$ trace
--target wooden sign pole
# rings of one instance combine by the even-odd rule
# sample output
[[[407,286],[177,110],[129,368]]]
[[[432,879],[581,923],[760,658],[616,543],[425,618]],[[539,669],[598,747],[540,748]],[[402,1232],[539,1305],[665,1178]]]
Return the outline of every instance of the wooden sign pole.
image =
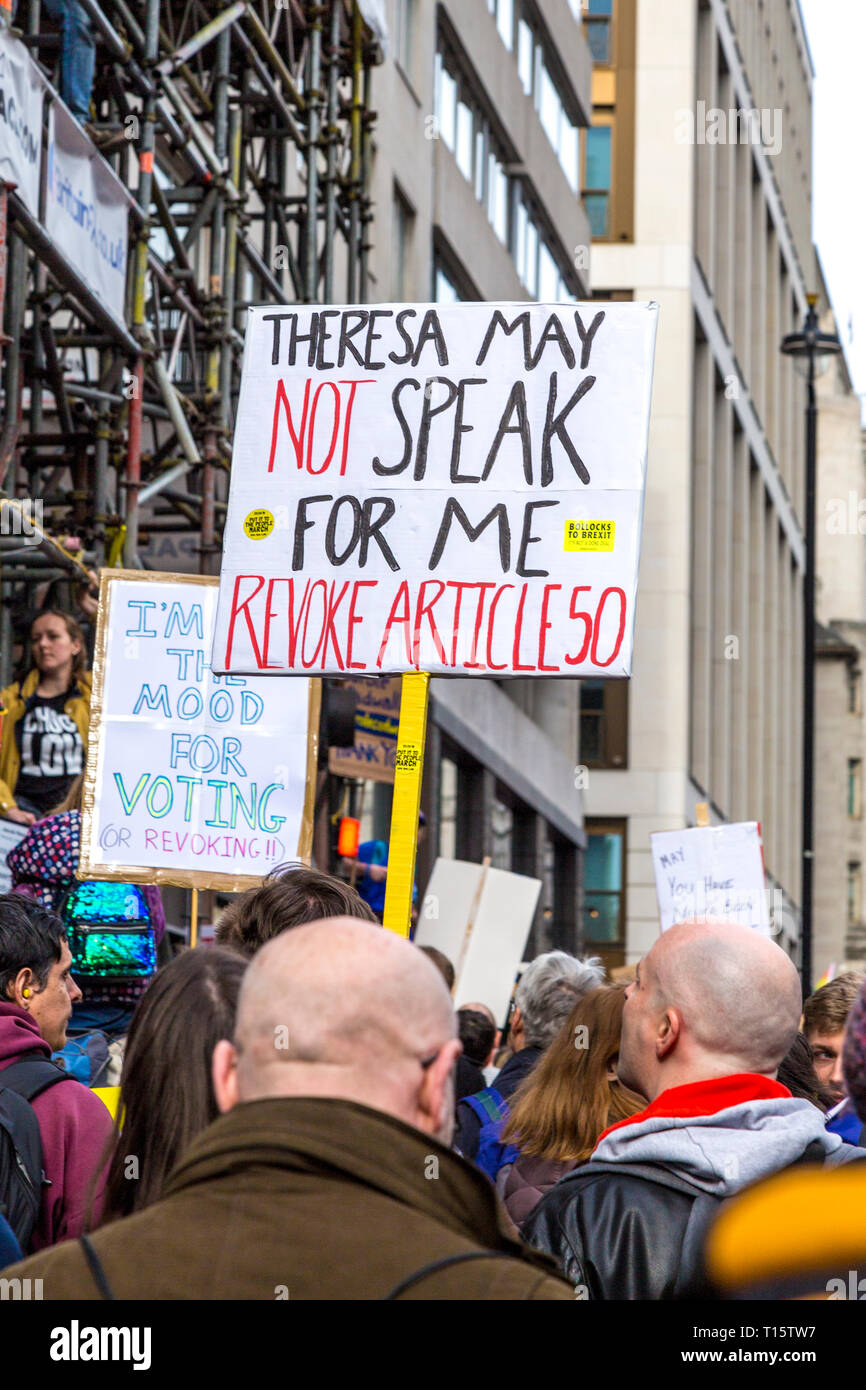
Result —
[[[198,926],[198,888],[194,887],[191,890],[191,907],[190,930],[190,948],[195,948],[197,944]]]

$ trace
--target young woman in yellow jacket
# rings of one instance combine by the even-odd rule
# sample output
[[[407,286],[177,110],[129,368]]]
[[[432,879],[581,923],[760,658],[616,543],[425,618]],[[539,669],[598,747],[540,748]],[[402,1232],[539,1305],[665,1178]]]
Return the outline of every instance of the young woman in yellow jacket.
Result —
[[[51,811],[64,797],[73,779],[84,770],[90,718],[91,675],[87,670],[85,640],[79,625],[71,616],[57,609],[43,610],[34,621],[30,634],[35,667],[22,682],[13,683],[0,693],[0,708],[3,712],[0,734],[0,815],[28,826]]]

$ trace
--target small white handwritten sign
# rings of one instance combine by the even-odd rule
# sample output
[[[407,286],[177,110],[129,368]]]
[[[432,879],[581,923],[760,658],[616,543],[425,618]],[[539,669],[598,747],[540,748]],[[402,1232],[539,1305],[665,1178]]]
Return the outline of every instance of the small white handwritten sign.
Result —
[[[708,917],[736,922],[770,935],[770,928],[759,823],[746,822],[655,833],[650,838],[662,930],[681,922]]]

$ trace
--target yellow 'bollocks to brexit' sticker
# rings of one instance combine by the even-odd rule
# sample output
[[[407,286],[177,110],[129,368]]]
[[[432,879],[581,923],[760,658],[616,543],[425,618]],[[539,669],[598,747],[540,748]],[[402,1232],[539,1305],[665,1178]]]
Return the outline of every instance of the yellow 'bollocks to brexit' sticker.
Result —
[[[267,537],[274,530],[274,515],[268,509],[257,509],[250,512],[244,520],[244,530],[249,539],[261,539]]]
[[[615,520],[580,520],[565,522],[564,551],[613,551],[615,539]]]

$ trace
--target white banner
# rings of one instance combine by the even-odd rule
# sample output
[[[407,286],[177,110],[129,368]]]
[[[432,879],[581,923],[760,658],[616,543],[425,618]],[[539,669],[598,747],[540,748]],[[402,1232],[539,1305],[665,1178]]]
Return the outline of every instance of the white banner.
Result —
[[[301,679],[272,680],[212,675],[208,664],[217,594],[217,580],[137,572],[102,570],[85,795],[80,876],[210,887],[245,887],[288,859],[309,859],[315,767],[310,727],[318,728],[318,682]]]
[[[26,207],[35,217],[39,217],[39,192],[42,145],[43,101],[44,84],[40,72],[22,43],[11,36],[0,22],[0,180],[17,184],[16,193]]]
[[[122,184],[60,100],[55,97],[49,109],[48,138],[48,166],[44,225],[58,249],[118,322],[123,325],[128,245],[128,221],[129,197]]]
[[[769,910],[766,891],[760,826],[756,821],[654,833],[650,837],[662,931],[678,923],[707,917],[735,922],[770,934]]]
[[[463,675],[626,675],[630,674],[657,308],[656,304],[462,304],[249,310],[221,575],[214,670],[393,674],[414,669]]]

